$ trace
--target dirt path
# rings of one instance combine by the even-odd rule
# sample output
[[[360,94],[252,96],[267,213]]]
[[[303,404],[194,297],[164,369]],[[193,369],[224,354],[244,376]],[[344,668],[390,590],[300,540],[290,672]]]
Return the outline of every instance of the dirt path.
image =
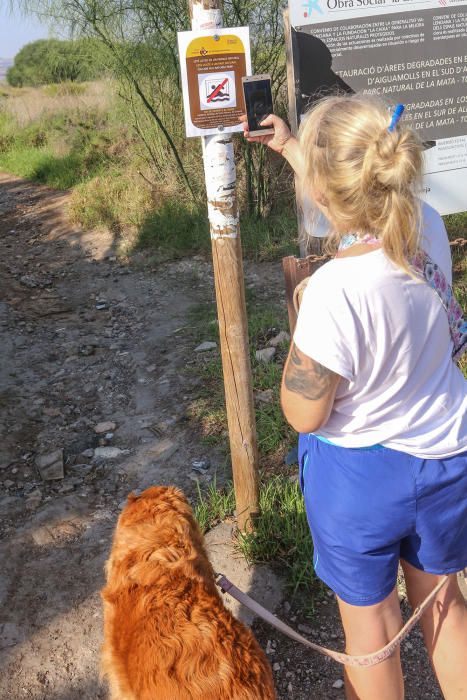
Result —
[[[175,332],[186,325],[189,308],[198,301],[212,298],[211,266],[201,260],[167,264],[149,272],[120,265],[114,256],[112,239],[105,233],[93,238],[69,227],[63,211],[67,196],[5,176],[0,177],[0,323],[2,350],[0,373],[0,398],[2,437],[0,444],[0,494],[1,544],[0,698],[70,699],[104,697],[97,680],[97,656],[100,643],[101,614],[98,593],[103,581],[103,565],[119,506],[131,488],[157,483],[173,483],[194,496],[191,461],[207,455],[186,419],[186,408],[199,380],[185,369],[195,347],[189,333]],[[63,449],[64,479],[43,482],[37,470],[38,459]],[[96,434],[95,426],[106,420],[116,425],[107,439]],[[210,450],[211,473],[223,463],[215,451]],[[113,448],[118,457],[98,456],[101,447]]]
[[[212,465],[206,480],[216,472],[218,484],[226,477],[223,454],[202,444],[195,428],[187,419],[187,409],[201,381],[188,369],[198,337],[190,329],[190,310],[196,303],[214,301],[211,265],[199,259],[161,265],[121,265],[114,254],[114,242],[108,233],[90,234],[70,227],[65,214],[66,195],[0,174],[0,334],[3,352],[0,367],[0,562],[0,699],[5,700],[93,700],[107,696],[98,679],[98,659],[102,625],[99,591],[103,583],[103,566],[117,515],[129,490],[157,483],[174,483],[192,497],[196,495],[191,461],[208,456]],[[254,626],[274,665],[280,700],[343,700],[340,668],[279,638],[263,625]],[[418,635],[403,647],[409,657],[407,700],[440,699]],[[316,602],[315,615],[303,632],[337,648],[342,637],[334,601],[325,595]],[[256,286],[259,294],[279,303],[283,293],[280,265],[246,265],[247,284]],[[285,600],[279,613],[296,625],[304,621],[298,600],[290,606]],[[64,477],[49,481],[42,480],[37,467],[50,463],[59,476],[63,458]],[[116,424],[103,427],[99,436],[94,429],[103,421]]]

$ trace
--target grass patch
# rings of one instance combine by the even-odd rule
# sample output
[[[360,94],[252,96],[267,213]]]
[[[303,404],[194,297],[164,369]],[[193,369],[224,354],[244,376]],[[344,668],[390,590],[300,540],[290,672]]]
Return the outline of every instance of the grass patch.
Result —
[[[194,515],[203,533],[205,533],[218,523],[233,515],[235,508],[235,496],[232,484],[228,484],[224,489],[217,489],[215,479],[208,487],[204,493],[200,490],[199,482],[197,483],[198,491],[198,500],[194,509]]]
[[[260,485],[260,514],[255,523],[255,530],[251,533],[238,535],[238,548],[250,564],[268,563],[281,568],[281,574],[285,576],[287,584],[293,593],[300,591],[309,592],[316,580],[312,568],[313,547],[306,516],[304,502],[298,483],[285,476],[275,476]],[[204,533],[219,522],[232,515],[235,508],[234,490],[231,484],[218,491],[214,482],[203,495],[198,487],[198,502],[195,508],[195,515]]]
[[[270,305],[258,304],[251,290],[247,290],[246,296],[252,372],[253,389],[255,396],[262,392],[269,392],[271,400],[255,402],[257,436],[261,462],[271,468],[282,462],[285,454],[295,442],[297,436],[284,419],[280,406],[279,397],[282,370],[287,350],[287,342],[277,348],[274,361],[268,364],[260,362],[256,359],[255,350],[264,347],[271,338],[288,327],[287,314],[281,307]],[[221,358],[219,354],[215,356],[200,354],[195,360],[192,370],[202,377],[203,381],[199,397],[191,403],[188,412],[190,418],[197,423],[204,443],[218,445],[227,442],[227,417],[226,413]],[[190,330],[196,342],[208,340],[219,342],[218,326],[216,321],[216,308],[214,304],[202,304],[193,308],[190,315]]]
[[[239,548],[249,563],[273,563],[281,567],[281,571],[286,575],[287,581],[294,593],[300,590],[309,590],[315,579],[312,568],[313,547],[306,516],[304,501],[298,483],[285,476],[275,476],[261,486],[260,493],[260,515],[255,524],[255,529],[253,533],[239,535]]]
[[[165,257],[176,258],[192,254],[210,254],[211,244],[206,204],[199,205],[189,201],[184,202],[172,196],[166,199],[147,215],[139,231],[136,248],[152,248],[161,252]],[[267,221],[245,216],[241,217],[240,228],[244,253],[247,258],[258,260],[273,260],[296,252],[296,216],[287,212],[286,214],[271,215]]]
[[[71,197],[69,212],[71,220],[87,228],[93,228],[103,225],[114,231],[118,231],[126,227],[138,227],[144,217],[144,213],[150,205],[150,195],[147,189],[141,185],[141,179],[135,172],[130,169],[123,171],[116,166],[106,168],[90,180],[75,187]]]
[[[266,220],[247,216],[241,217],[240,228],[244,253],[249,259],[258,260],[276,260],[288,255],[297,254],[298,246],[298,240],[297,219],[295,213],[285,206],[285,211],[281,213],[273,213]]]
[[[210,249],[209,229],[206,212],[196,205],[190,202],[182,202],[174,198],[169,198],[164,201],[153,211],[148,214],[140,229],[136,246],[138,248],[154,248],[162,252],[169,257],[181,257],[198,252],[207,253]]]
[[[57,156],[51,147],[37,148],[19,145],[0,155],[0,167],[18,176],[44,184],[56,189],[65,190],[73,187],[87,179],[91,178],[99,166],[96,164],[89,166],[82,154],[71,152],[63,156]]]

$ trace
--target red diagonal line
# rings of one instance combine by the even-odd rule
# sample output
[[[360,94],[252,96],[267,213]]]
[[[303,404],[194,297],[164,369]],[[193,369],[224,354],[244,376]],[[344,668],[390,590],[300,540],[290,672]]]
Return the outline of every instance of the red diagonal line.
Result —
[[[207,99],[207,103],[208,102],[212,101],[213,98],[217,96],[224,86],[228,81],[228,78],[225,78],[224,80],[214,91]]]

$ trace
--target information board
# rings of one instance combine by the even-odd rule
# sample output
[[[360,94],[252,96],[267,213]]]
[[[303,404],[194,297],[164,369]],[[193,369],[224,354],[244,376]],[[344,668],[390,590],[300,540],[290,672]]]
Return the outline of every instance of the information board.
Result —
[[[243,131],[239,121],[241,115],[245,113],[245,106],[242,85],[242,77],[251,74],[249,31],[247,27],[231,29],[220,29],[180,32],[178,36],[186,133],[190,137]]]
[[[467,0],[289,0],[295,106],[298,122],[310,103],[322,95],[338,92],[376,94],[405,106],[403,120],[418,131],[425,144],[423,198],[443,214],[467,211]]]

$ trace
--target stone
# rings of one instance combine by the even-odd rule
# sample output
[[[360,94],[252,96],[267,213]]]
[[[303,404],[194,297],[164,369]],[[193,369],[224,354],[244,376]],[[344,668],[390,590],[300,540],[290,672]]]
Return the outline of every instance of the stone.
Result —
[[[234,527],[232,523],[223,522],[211,529],[205,537],[205,543],[210,561],[215,571],[220,571],[239,588],[244,591],[255,591],[252,595],[262,606],[273,612],[282,601],[283,593],[283,581],[266,565],[257,565],[249,566],[245,559],[238,554],[232,531]],[[223,596],[223,603],[235,616],[250,626],[255,617],[253,613],[227,594]]]
[[[46,527],[42,527],[35,530],[32,534],[32,538],[34,542],[37,546],[46,546],[52,543],[54,539],[52,534],[50,530]]]
[[[29,493],[25,501],[25,505],[28,510],[34,510],[38,507],[42,500],[42,494],[39,489],[35,489]]]
[[[94,429],[95,433],[99,435],[109,433],[115,431],[117,427],[116,423],[111,421],[103,421],[94,426]]]
[[[12,480],[10,479],[8,479],[3,482],[4,487],[8,489],[13,486],[14,486],[15,482]]]
[[[299,624],[298,626],[298,630],[303,633],[306,634],[310,635],[312,632],[312,628],[309,626],[305,624]]]
[[[275,672],[279,672],[281,668],[280,663],[276,662],[273,665],[273,671]]]
[[[64,483],[59,486],[58,490],[60,494],[66,494],[70,493],[75,490],[74,489],[75,485],[71,482],[67,482],[69,483]]]
[[[276,336],[269,340],[268,345],[274,347],[276,347],[282,343],[289,342],[290,340],[290,334],[285,331],[280,331]]]
[[[217,349],[217,343],[210,341],[205,341],[199,345],[193,350],[196,352],[204,352],[213,350]]]
[[[205,473],[208,468],[209,470],[210,463],[208,459],[202,459],[198,460],[193,460],[191,464],[192,470],[203,474]]]
[[[260,390],[255,393],[255,399],[257,403],[263,403],[268,404],[272,402],[274,397],[274,393],[272,389],[268,389],[262,391]]]
[[[344,686],[344,682],[342,679],[338,679],[332,684],[332,688],[337,689],[342,689]]]
[[[94,449],[90,448],[85,450],[81,453],[81,456],[88,459],[93,457],[94,455]]]
[[[109,446],[105,446],[103,447],[99,447],[94,450],[94,458],[111,459],[116,459],[123,455],[128,454],[128,450],[121,450],[120,448]]]
[[[275,355],[276,349],[273,347],[268,347],[263,349],[256,351],[255,355],[257,360],[266,364],[270,363]]]
[[[50,453],[38,456],[36,460],[36,465],[43,481],[55,480],[64,478],[63,449],[60,449]]]
[[[60,409],[52,407],[45,407],[47,408],[43,408],[43,412],[46,416],[51,417],[57,417],[61,415],[61,413]]]
[[[168,438],[164,438],[157,441],[153,445],[148,448],[147,453],[148,457],[155,460],[167,460],[179,449],[179,445],[178,445]]]
[[[13,623],[8,622],[0,625],[0,649],[14,646],[23,640],[23,636],[19,629],[17,625]]]

